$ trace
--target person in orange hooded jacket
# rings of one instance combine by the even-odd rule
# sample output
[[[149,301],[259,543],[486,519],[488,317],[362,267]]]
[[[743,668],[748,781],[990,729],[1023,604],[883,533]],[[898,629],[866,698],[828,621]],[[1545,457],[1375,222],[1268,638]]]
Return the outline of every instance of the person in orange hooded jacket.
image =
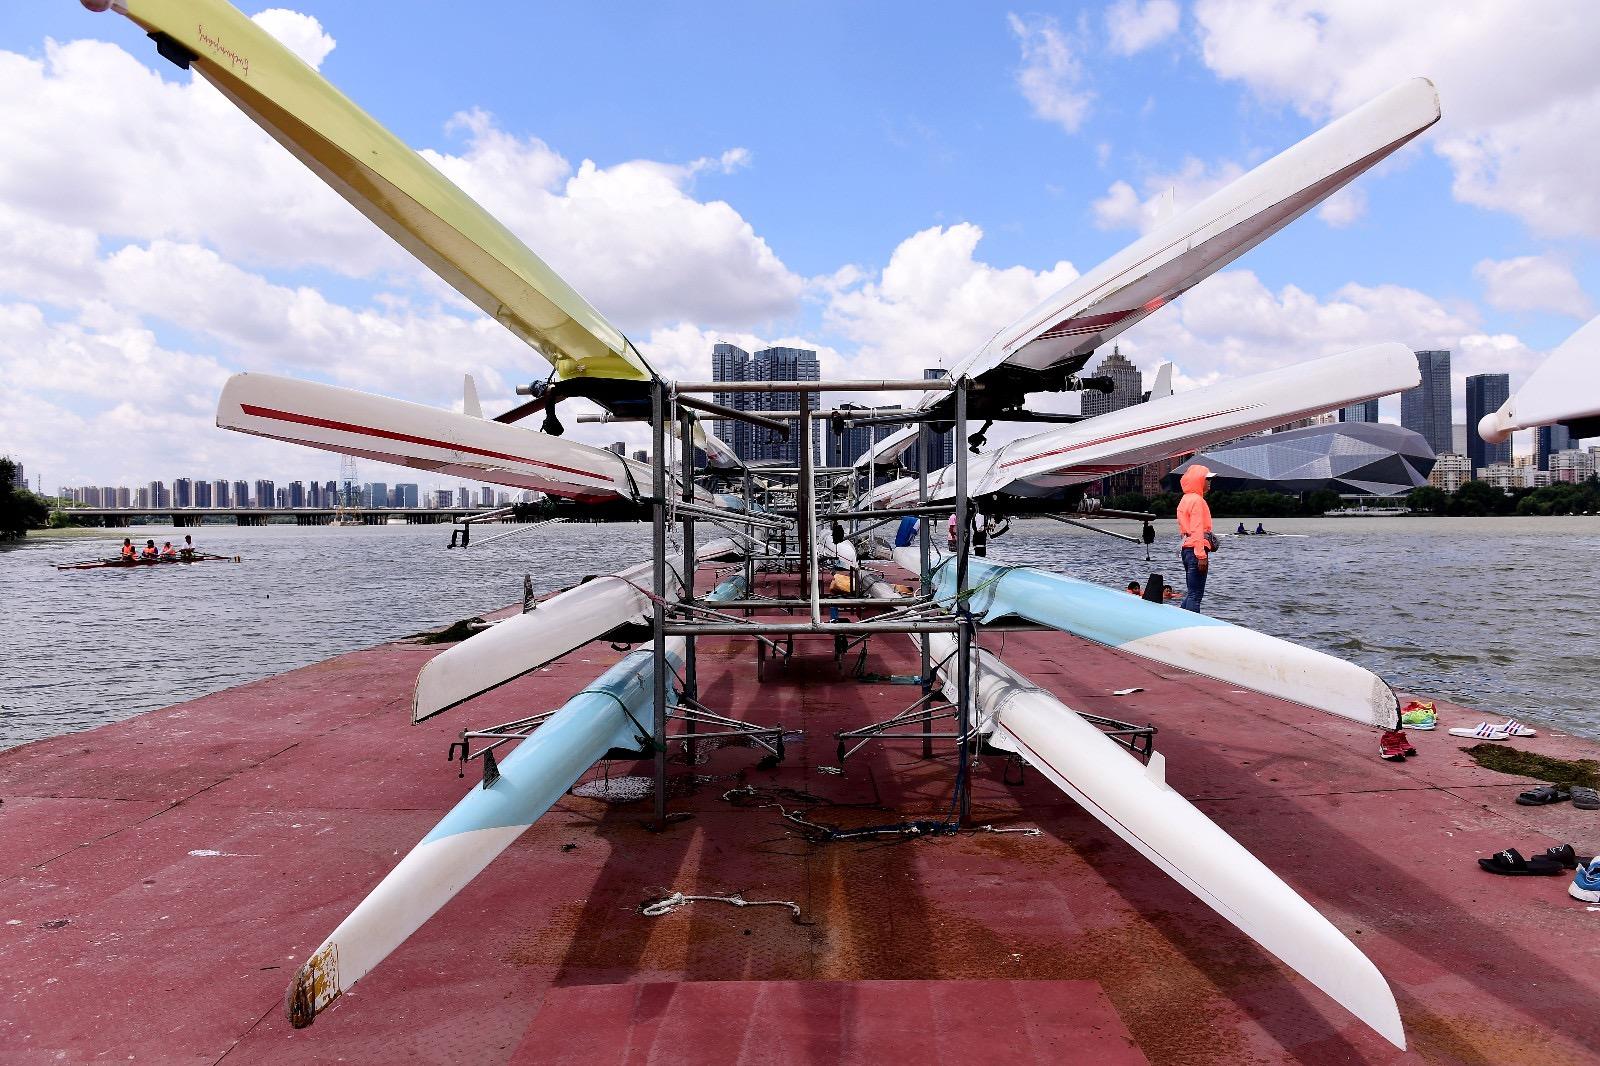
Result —
[[[1193,464],[1183,474],[1179,482],[1184,491],[1176,516],[1181,536],[1180,550],[1186,573],[1187,591],[1180,605],[1184,609],[1198,612],[1204,592],[1209,565],[1209,556],[1216,543],[1212,528],[1212,517],[1204,496],[1214,472],[1202,464]]]

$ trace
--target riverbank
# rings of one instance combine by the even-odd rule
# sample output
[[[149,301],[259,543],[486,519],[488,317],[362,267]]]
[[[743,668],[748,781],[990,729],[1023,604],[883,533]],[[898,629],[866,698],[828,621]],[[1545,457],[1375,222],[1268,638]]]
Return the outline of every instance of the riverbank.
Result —
[[[1043,832],[814,845],[792,833],[775,808],[726,803],[727,789],[747,784],[833,823],[943,815],[949,808],[953,758],[919,759],[913,747],[870,746],[833,776],[834,731],[895,713],[910,690],[840,677],[827,642],[801,643],[784,683],[758,684],[746,641],[707,639],[700,658],[701,693],[713,706],[803,732],[777,768],[756,769],[757,750],[724,747],[693,768],[675,761],[673,810],[692,817],[651,834],[648,800],[620,805],[569,795],[386,962],[307,1030],[291,1030],[281,1004],[290,976],[327,933],[470,786],[444,759],[455,733],[559,704],[618,657],[595,645],[431,722],[409,726],[410,683],[436,647],[387,643],[98,729],[0,753],[0,910],[0,1062],[119,1060],[276,1062],[755,1061],[881,1061],[910,1052],[933,1059],[989,1055],[1000,1045],[1025,1058],[1092,1056],[1110,1063],[1366,1062],[1583,1063],[1600,1061],[1600,917],[1565,895],[1566,878],[1501,878],[1478,871],[1473,859],[1512,845],[1527,854],[1561,842],[1600,846],[1595,813],[1514,805],[1525,780],[1479,768],[1444,731],[1412,734],[1421,755],[1398,765],[1377,760],[1370,730],[1053,634],[1008,633],[1005,658],[1079,710],[1156,725],[1170,783],[1294,886],[1371,957],[1393,985],[1414,1051],[1401,1055],[1195,900],[1030,770],[1006,785],[1004,763],[986,758],[974,778],[974,824]],[[802,913],[700,902],[652,919],[638,906],[671,892],[794,901]],[[866,669],[882,676],[915,672],[909,641],[875,640]],[[1595,757],[1594,743],[1548,734],[1520,744],[1560,758]],[[1444,706],[1445,725],[1478,720],[1478,712]]]

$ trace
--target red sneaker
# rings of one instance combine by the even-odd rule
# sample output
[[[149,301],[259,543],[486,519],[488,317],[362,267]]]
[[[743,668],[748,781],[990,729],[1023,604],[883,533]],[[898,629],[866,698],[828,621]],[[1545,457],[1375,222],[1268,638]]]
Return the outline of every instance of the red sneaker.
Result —
[[[1405,760],[1407,754],[1415,754],[1415,750],[1402,730],[1386,730],[1380,737],[1379,751],[1380,755],[1384,760],[1400,762]]]

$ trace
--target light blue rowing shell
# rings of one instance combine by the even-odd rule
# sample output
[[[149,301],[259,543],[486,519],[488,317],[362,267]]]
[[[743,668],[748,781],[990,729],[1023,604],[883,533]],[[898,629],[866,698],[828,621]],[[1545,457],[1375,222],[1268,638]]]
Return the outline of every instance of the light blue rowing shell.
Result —
[[[1125,652],[1331,713],[1368,725],[1396,728],[1399,717],[1399,703],[1392,689],[1372,672],[1339,658],[1196,612],[1144,600],[1126,592],[1028,567],[1011,567],[972,558],[969,568],[969,607],[981,622],[992,622],[1012,615]],[[948,604],[955,596],[955,561],[947,556],[933,571],[936,597]]]
[[[295,1027],[309,1025],[317,1014],[400,945],[542,815],[596,762],[614,748],[638,749],[649,736],[653,717],[654,665],[651,649],[631,653],[566,703],[499,764],[499,777],[487,787],[474,787],[339,925],[296,975],[288,991],[287,1011]],[[707,599],[723,600],[741,597],[746,586],[741,575],[719,585]],[[669,660],[676,668],[683,659],[683,638],[668,640]],[[669,683],[668,702],[676,699]]]

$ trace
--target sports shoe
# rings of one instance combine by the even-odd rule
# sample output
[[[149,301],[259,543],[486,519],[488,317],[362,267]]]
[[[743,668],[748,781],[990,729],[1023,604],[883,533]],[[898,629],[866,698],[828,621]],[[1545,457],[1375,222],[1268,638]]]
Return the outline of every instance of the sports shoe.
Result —
[[[1408,740],[1403,730],[1386,730],[1381,736],[1379,748],[1380,757],[1386,760],[1399,762],[1404,760],[1408,753],[1415,753]]]
[[[1576,899],[1590,903],[1600,903],[1600,856],[1585,864],[1581,864],[1577,868],[1573,883],[1568,887],[1569,895]]]
[[[1434,703],[1430,702],[1411,701],[1406,706],[1402,713],[1400,721],[1403,727],[1425,731],[1436,729],[1437,719]]]

